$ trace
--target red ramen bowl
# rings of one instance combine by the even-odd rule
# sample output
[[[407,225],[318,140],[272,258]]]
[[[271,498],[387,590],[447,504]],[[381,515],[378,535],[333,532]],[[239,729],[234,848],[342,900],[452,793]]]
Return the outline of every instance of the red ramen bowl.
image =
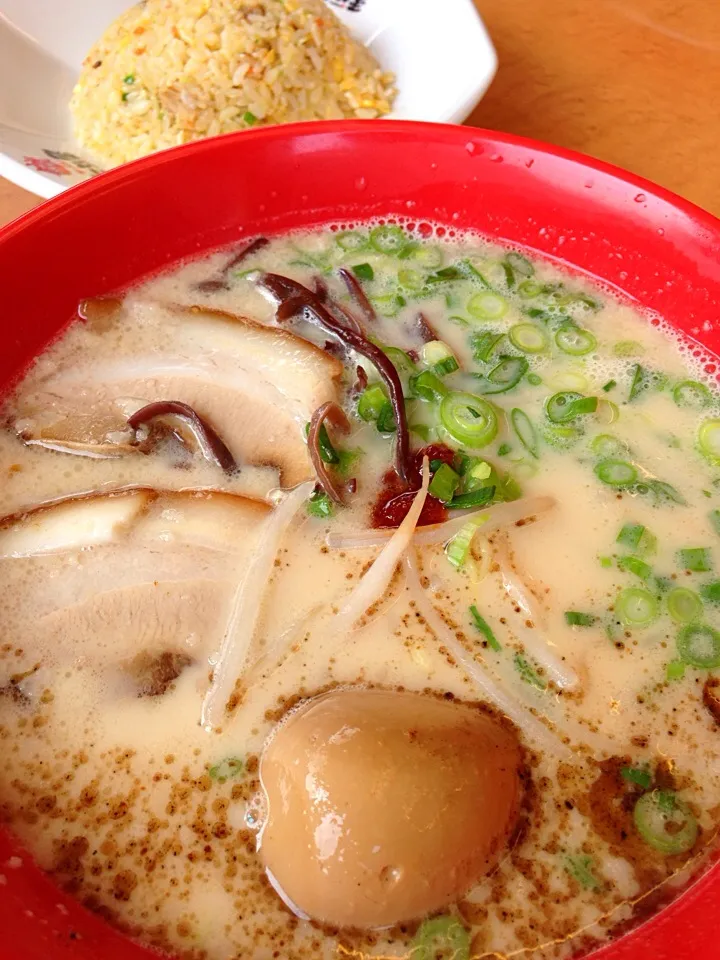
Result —
[[[304,124],[248,131],[174,149],[108,172],[51,200],[0,231],[0,302],[3,312],[3,348],[0,352],[0,384],[7,387],[74,315],[79,299],[118,289],[177,260],[257,233],[268,234],[335,220],[378,217],[411,221],[430,232],[432,221],[447,233],[468,227],[603,281],[637,305],[653,310],[713,351],[720,351],[720,221],[675,195],[620,170],[560,149],[509,136],[460,127],[377,121]],[[0,830],[0,957],[15,960],[141,960],[152,956],[57,889],[11,836]],[[720,900],[720,864],[649,921],[594,954],[600,960],[692,960],[720,957],[714,907]]]

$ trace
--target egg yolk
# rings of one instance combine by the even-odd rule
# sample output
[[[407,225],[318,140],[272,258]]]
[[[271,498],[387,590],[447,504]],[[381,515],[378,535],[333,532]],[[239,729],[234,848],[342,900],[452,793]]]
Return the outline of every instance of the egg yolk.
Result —
[[[420,917],[459,899],[498,861],[516,822],[522,795],[522,754],[517,738],[507,726],[480,710],[416,693],[355,689],[336,690],[304,704],[281,724],[261,757],[260,776],[266,799],[266,814],[259,836],[259,851],[274,887],[298,914],[339,927],[377,928]]]

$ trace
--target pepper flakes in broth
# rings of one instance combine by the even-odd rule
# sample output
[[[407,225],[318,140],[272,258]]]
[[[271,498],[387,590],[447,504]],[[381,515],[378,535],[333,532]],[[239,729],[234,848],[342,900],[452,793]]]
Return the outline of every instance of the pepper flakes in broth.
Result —
[[[4,407],[8,428],[0,434],[1,510],[0,565],[4,599],[0,656],[0,814],[57,882],[100,915],[142,942],[183,958],[428,957],[445,948],[462,960],[487,954],[561,957],[597,946],[676,894],[708,862],[714,848],[720,767],[712,692],[720,662],[717,598],[720,402],[693,346],[586,281],[468,235],[437,241],[392,223],[371,223],[299,233],[188,262],[127,292],[101,321],[75,323],[36,363]],[[293,902],[281,855],[262,840],[279,809],[262,764],[282,755],[283,739],[298,731],[315,777],[329,760],[299,721],[324,703],[365,703],[360,691],[445,705],[458,724],[468,706],[500,728],[521,749],[520,800],[506,835],[494,837],[495,859],[454,892],[374,923],[359,912],[333,922],[321,906]],[[382,779],[366,772],[349,798],[327,779],[332,843],[344,845],[343,818],[370,811],[363,823],[402,823],[403,798],[390,791],[372,816]],[[423,795],[423,775],[450,761],[454,733],[422,763],[403,767],[418,733],[403,725],[395,760],[380,737],[375,758],[348,734],[348,781],[367,764],[396,764]],[[171,411],[188,407],[215,430],[239,468],[226,472],[184,439]],[[338,501],[317,488],[305,428],[324,403],[340,403],[351,423],[346,436],[328,419],[316,440]],[[350,344],[348,330],[385,352],[404,399],[412,461],[398,461],[398,410],[388,377]],[[426,874],[444,862],[458,823],[445,824],[429,801]],[[164,402],[163,443],[147,446],[127,421],[147,404]],[[200,724],[202,706],[220,677],[231,689],[217,723]],[[241,589],[248,569],[270,574],[252,597]],[[394,883],[401,875],[401,851],[377,874]],[[404,876],[412,903],[421,903],[424,878]],[[290,831],[286,862],[302,863],[310,845],[295,849]],[[147,498],[108,495],[127,486],[152,491]],[[24,509],[59,498],[64,501],[25,516]]]

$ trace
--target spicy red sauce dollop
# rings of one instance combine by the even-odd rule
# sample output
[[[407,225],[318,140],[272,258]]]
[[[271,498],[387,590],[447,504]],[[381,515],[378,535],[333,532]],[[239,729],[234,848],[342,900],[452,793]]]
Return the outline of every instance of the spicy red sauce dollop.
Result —
[[[389,469],[384,475],[380,492],[372,509],[371,524],[374,528],[397,528],[409,511],[417,491],[422,486],[422,465],[423,457],[427,456],[430,461],[439,460],[452,467],[455,452],[443,444],[431,444],[414,452],[411,456],[407,484],[400,479],[393,469]],[[418,526],[441,523],[449,517],[445,504],[428,494],[420,515]]]

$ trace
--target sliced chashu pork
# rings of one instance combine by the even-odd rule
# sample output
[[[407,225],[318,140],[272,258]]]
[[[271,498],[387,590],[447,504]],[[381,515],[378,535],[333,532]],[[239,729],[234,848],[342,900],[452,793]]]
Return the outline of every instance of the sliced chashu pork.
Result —
[[[102,665],[123,664],[141,655],[152,658],[172,651],[202,663],[218,648],[239,574],[250,560],[271,510],[267,504],[223,493],[169,493],[141,490],[115,495],[94,495],[43,506],[3,521],[0,525],[0,582],[5,596],[13,599],[4,611],[5,631],[43,662],[88,662]]]
[[[15,402],[16,415],[26,438],[106,443],[124,431],[129,399],[136,406],[161,400],[176,400],[189,404],[215,428],[238,461],[278,466],[283,486],[292,486],[314,475],[306,449],[304,429],[314,410],[328,400],[337,400],[342,364],[329,354],[287,330],[267,326],[244,317],[198,307],[147,305],[155,324],[166,323],[169,334],[161,350],[139,351],[115,357],[106,355],[71,365],[19,392]]]

